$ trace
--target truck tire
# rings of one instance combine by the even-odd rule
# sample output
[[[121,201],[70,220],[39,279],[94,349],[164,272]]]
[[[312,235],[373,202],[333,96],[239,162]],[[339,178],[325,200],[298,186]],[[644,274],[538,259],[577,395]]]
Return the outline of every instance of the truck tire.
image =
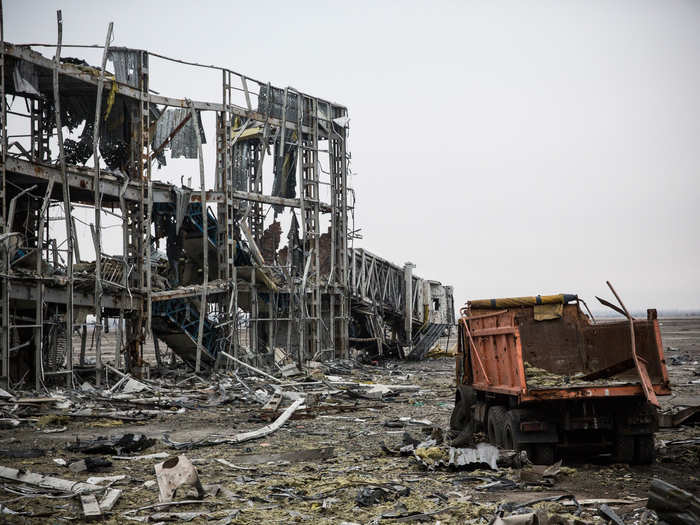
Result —
[[[506,408],[502,406],[492,406],[488,411],[488,418],[487,425],[489,442],[499,447],[503,446],[504,434],[504,428],[506,417]]]
[[[472,418],[472,406],[476,398],[475,392],[473,388],[468,386],[461,385],[457,387],[455,398],[455,404],[450,419],[450,429],[457,432],[463,431]]]
[[[637,464],[651,464],[655,458],[654,434],[645,434],[634,437],[634,462]]]

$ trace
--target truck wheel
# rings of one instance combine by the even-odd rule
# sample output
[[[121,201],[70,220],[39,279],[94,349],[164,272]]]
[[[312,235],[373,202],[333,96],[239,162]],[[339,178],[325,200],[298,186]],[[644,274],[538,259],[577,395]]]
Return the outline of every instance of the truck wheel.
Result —
[[[503,430],[503,445],[505,449],[513,450],[517,451],[526,450],[530,459],[532,456],[532,451],[520,441],[519,426],[522,419],[531,415],[531,412],[521,409],[517,409],[508,411],[505,418]]]
[[[464,429],[467,424],[472,420],[472,406],[476,396],[473,388],[468,386],[458,386],[455,395],[455,404],[450,419],[450,429],[458,432]]]
[[[634,462],[638,464],[649,464],[653,462],[655,457],[655,453],[654,438],[653,434],[645,434],[634,437]]]
[[[550,444],[536,444],[533,448],[533,463],[540,465],[550,465],[554,463],[555,454],[554,453],[554,445]]]
[[[506,409],[502,406],[492,406],[488,412],[488,438],[491,443],[498,446],[503,446],[503,434],[506,416]]]

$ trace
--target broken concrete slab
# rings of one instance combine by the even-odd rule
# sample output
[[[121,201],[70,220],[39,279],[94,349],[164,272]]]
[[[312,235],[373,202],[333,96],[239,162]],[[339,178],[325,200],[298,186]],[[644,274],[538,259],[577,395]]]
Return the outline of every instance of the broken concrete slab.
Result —
[[[87,494],[79,496],[81,502],[83,515],[85,519],[89,521],[99,519],[102,515],[102,511],[95,495],[93,494]]]
[[[104,512],[110,512],[122,494],[122,490],[111,488],[109,488],[105,493],[103,497],[99,502],[100,509]]]

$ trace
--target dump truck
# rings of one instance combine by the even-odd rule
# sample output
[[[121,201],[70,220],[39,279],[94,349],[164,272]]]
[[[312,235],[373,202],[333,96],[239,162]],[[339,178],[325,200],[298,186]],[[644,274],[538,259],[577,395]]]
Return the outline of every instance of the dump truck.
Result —
[[[450,424],[456,442],[469,441],[474,432],[483,431],[491,443],[509,449],[524,450],[535,464],[549,464],[570,453],[582,452],[589,456],[609,453],[617,462],[650,463],[654,457],[654,433],[658,427],[658,397],[671,394],[656,309],[647,310],[647,319],[633,319],[620,300],[621,308],[601,299],[604,303],[627,317],[621,321],[595,321],[586,305],[587,315],[581,308],[582,301],[574,294],[469,301],[462,310],[458,325],[458,352],[456,358],[457,389]]]

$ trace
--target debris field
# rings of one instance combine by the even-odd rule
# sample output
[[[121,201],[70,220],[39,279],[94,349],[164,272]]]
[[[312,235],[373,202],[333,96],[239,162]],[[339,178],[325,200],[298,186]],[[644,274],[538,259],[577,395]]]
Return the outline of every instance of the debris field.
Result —
[[[272,379],[242,367],[203,378],[176,368],[159,379],[139,380],[110,375],[110,388],[98,390],[87,380],[79,390],[55,390],[45,397],[3,399],[4,427],[18,425],[0,432],[3,472],[8,468],[94,485],[98,510],[109,489],[121,492],[110,510],[98,511],[105,523],[120,521],[213,523],[298,522],[321,523],[352,523],[424,521],[446,523],[490,523],[501,512],[506,523],[511,514],[529,510],[548,515],[552,523],[606,523],[605,508],[627,523],[654,523],[658,516],[647,505],[651,480],[657,478],[695,495],[700,489],[700,427],[690,419],[677,428],[663,428],[656,434],[657,460],[649,467],[613,463],[607,458],[572,458],[545,468],[507,451],[496,451],[497,459],[476,453],[470,462],[457,466],[444,439],[454,400],[454,358],[439,354],[449,343],[443,338],[434,358],[418,362],[390,360],[369,364],[341,360],[315,364],[291,376]],[[63,490],[29,483],[13,483],[2,473],[3,517],[9,524],[88,519],[83,499]],[[700,319],[661,320],[662,333],[668,344],[669,370],[675,396],[664,408],[675,413],[699,399]],[[186,484],[176,490],[169,505],[161,502],[155,466],[183,455],[195,470],[201,488]],[[291,415],[277,430],[268,427],[286,413]]]

